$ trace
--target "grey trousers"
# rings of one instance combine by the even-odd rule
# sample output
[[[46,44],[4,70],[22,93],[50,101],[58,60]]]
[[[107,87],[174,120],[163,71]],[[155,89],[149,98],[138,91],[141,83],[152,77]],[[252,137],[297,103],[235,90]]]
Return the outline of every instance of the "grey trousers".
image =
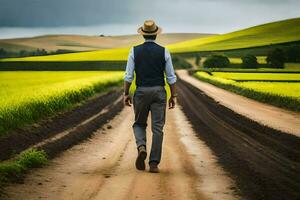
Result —
[[[151,119],[152,139],[152,143],[149,161],[149,163],[153,162],[160,163],[162,150],[163,132],[163,128],[165,123],[166,107],[166,92],[164,86],[155,86],[151,87],[137,87],[133,97],[133,103],[135,115],[135,121],[133,125],[133,129],[136,141],[137,147],[142,145],[146,146],[146,134],[147,120],[149,112],[151,112]]]

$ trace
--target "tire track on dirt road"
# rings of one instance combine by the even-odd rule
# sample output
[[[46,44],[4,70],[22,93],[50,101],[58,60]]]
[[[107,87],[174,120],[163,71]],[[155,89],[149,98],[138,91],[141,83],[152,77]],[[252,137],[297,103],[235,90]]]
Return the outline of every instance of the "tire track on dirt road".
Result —
[[[261,125],[242,116],[219,104],[200,90],[187,82],[180,80],[178,83],[178,90],[179,96],[178,100],[199,136],[214,152],[217,156],[220,164],[234,177],[243,196],[248,199],[290,199],[299,199],[300,193],[300,165],[299,161],[300,157],[300,139],[296,136],[281,132]]]
[[[73,147],[52,160],[46,167],[32,171],[25,179],[23,184],[11,184],[4,189],[7,195],[3,199],[24,199],[28,200],[37,199],[54,199],[58,200],[63,199],[81,200],[90,199],[95,200],[99,199],[103,200],[138,199],[154,200],[199,199],[203,200],[210,199],[223,200],[239,199],[234,190],[235,186],[234,183],[216,163],[216,159],[207,146],[197,138],[182,111],[178,108],[167,112],[167,120],[164,132],[165,136],[164,141],[164,146],[161,165],[160,164],[161,173],[157,174],[153,174],[146,171],[136,171],[134,164],[137,153],[131,125],[134,118],[132,108],[126,108],[109,123],[113,128],[104,130],[100,129],[96,132],[94,136],[87,141]],[[148,153],[150,149],[151,137],[150,128],[147,128],[148,133],[147,137],[148,141]]]

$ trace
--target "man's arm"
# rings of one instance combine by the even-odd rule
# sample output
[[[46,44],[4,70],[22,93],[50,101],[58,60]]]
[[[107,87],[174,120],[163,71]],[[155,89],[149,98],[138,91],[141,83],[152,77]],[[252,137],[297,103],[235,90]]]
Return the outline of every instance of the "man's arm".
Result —
[[[169,108],[170,109],[176,108],[175,107],[175,103],[176,105],[175,98],[177,97],[176,88],[176,84],[177,78],[175,74],[174,68],[172,62],[171,56],[168,50],[166,48],[165,51],[166,67],[165,69],[167,82],[170,87],[171,95],[171,96],[168,102]]]
[[[175,99],[177,96],[176,89],[176,85],[175,83],[170,85],[169,83],[171,94],[171,96],[168,102],[169,106],[169,109],[171,109],[175,108],[175,103],[176,105]]]
[[[124,104],[128,106],[131,106],[132,102],[132,99],[130,95],[129,94],[129,90],[134,77],[134,67],[135,69],[134,60],[134,55],[133,48],[131,48],[129,54],[127,62],[125,75],[124,78]]]
[[[131,82],[124,81],[124,103],[125,105],[130,107],[132,103],[132,99],[130,95],[129,96],[129,91],[131,84]]]

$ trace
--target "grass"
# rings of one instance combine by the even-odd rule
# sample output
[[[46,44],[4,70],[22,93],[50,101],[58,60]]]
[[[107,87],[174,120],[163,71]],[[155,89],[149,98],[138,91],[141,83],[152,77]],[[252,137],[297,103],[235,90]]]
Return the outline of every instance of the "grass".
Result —
[[[30,149],[23,152],[17,156],[15,160],[0,163],[0,182],[15,181],[17,181],[21,179],[24,173],[26,173],[30,168],[34,168],[39,167],[47,163],[47,156],[45,152],[34,149]]]
[[[120,71],[124,70],[126,65],[126,61],[82,61],[62,62],[41,62],[35,61],[37,62],[27,61],[23,61],[19,62],[0,62],[0,71],[100,71],[98,70],[107,71]]]
[[[106,91],[109,87],[119,85],[123,82],[123,72],[92,71],[76,72],[54,72],[44,71],[42,72],[0,72],[0,136],[6,133],[10,130],[32,123],[44,117],[52,116],[58,111],[64,110],[70,108],[75,104],[82,101],[98,92]]]
[[[269,68],[253,68],[249,69],[241,68],[203,68],[195,70],[198,71],[202,71],[210,73],[215,72],[230,72],[234,73],[238,72],[247,73],[282,73],[280,74],[287,73],[300,73],[300,69],[291,69],[283,68],[285,69]]]
[[[41,62],[45,61],[58,62],[56,61],[64,62],[85,61],[122,61],[127,60],[128,53],[130,48],[119,48],[117,49],[100,50],[96,51],[81,52],[75,53],[62,54],[54,55],[40,56],[36,56],[20,58],[12,58],[0,59],[0,62],[11,61],[30,61]]]
[[[231,64],[242,64],[242,59],[240,58],[236,58],[230,57],[229,59]],[[258,56],[256,57],[257,59],[258,64],[266,64],[266,56]]]
[[[300,70],[300,63],[285,63],[284,67],[286,68],[284,69],[291,69]]]
[[[195,39],[170,45],[167,47],[173,52],[186,52],[207,51],[226,50],[246,48],[264,46],[273,44],[277,44],[295,41],[300,41],[300,18],[286,20],[270,23],[257,26],[230,33],[205,38]]]
[[[225,79],[229,79],[237,81],[244,81],[248,80],[255,81],[288,81],[300,81],[300,73],[283,73],[285,74],[277,73],[250,73],[234,72],[230,73],[226,72],[212,72],[213,76],[220,77]]]
[[[242,82],[237,82],[229,78],[231,77],[236,77],[236,74],[228,73],[225,79],[224,74],[219,74],[211,75],[205,72],[197,72],[193,75],[200,80],[210,83],[219,87],[236,93],[259,101],[277,106],[295,111],[300,111],[300,83],[278,82],[264,82],[260,81]],[[247,73],[242,75],[241,78],[245,78],[250,79],[255,77],[255,75]],[[270,78],[279,77],[276,75],[272,75],[263,73],[266,79]],[[260,73],[256,75],[261,76]],[[287,78],[291,78],[289,75]],[[285,76],[286,74],[282,75]]]

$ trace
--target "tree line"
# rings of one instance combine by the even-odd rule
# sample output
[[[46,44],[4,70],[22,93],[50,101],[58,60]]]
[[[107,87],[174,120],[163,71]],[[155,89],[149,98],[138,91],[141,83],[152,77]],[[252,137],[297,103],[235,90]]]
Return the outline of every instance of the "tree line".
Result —
[[[276,48],[271,50],[267,53],[266,62],[269,67],[276,68],[284,68],[284,63],[299,63],[300,61],[300,45],[292,45],[287,48],[283,50],[284,49]],[[230,61],[228,57],[224,55],[209,55],[203,63],[203,67],[206,68],[229,68],[230,66]],[[246,55],[241,58],[242,60],[242,65],[240,65],[244,68],[255,68],[259,67],[259,64],[255,55]],[[200,66],[201,60],[201,59],[200,55],[196,55],[195,61],[196,65]]]
[[[12,51],[8,51],[3,48],[0,48],[0,58],[5,58],[20,57],[37,56],[51,55],[56,54],[70,53],[74,52],[74,51],[63,49],[59,49],[55,51],[46,51],[45,49],[41,49],[37,48],[36,50],[28,50]]]

